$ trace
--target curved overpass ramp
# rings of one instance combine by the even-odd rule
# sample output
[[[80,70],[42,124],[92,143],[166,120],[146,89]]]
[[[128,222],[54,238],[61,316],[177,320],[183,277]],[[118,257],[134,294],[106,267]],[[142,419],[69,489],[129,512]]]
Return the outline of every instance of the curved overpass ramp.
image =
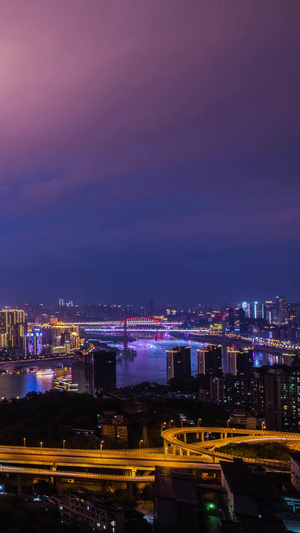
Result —
[[[235,428],[201,427],[199,428],[175,428],[167,430],[162,433],[162,437],[164,442],[164,450],[166,455],[193,456],[193,460],[199,460],[203,462],[210,460],[217,463],[221,460],[233,461],[235,456],[220,452],[216,449],[230,443],[238,443],[245,442],[249,443],[262,442],[285,442],[291,450],[300,449],[300,434],[288,432],[280,432],[261,430],[251,430]],[[290,466],[289,461],[280,461],[273,459],[263,459],[243,458],[244,462],[252,464],[259,464],[269,469],[289,470]],[[214,434],[217,438],[210,440],[205,440],[205,436]]]

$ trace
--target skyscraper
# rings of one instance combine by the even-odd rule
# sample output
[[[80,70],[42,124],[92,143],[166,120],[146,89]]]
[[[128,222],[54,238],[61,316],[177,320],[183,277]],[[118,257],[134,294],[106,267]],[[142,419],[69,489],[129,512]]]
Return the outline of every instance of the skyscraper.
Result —
[[[236,349],[232,348],[228,348],[227,352],[229,364],[229,373],[235,376],[250,377],[253,369],[253,365],[252,350],[246,348],[242,349],[243,348]]]
[[[93,352],[94,365],[94,388],[96,392],[100,392],[100,390],[105,389],[111,389],[116,387],[116,351],[109,349],[107,350],[103,349],[101,350],[97,350]]]
[[[22,310],[16,309],[4,309],[0,311],[0,347],[19,348],[23,348],[23,337],[27,332],[27,317],[26,313]]]
[[[85,354],[81,354],[77,355],[72,358],[72,382],[78,384],[78,392],[85,392],[89,394],[94,394],[94,360],[92,352],[89,352]]]
[[[277,297],[277,316],[278,324],[283,324],[287,323],[288,319],[288,313],[286,297],[284,296],[279,296],[281,297]]]
[[[198,366],[198,374],[213,375],[218,375],[222,374],[222,346],[213,345],[209,345],[208,347],[203,350],[197,350]]]
[[[263,319],[264,317],[264,305],[257,301],[256,300],[253,304],[252,308],[252,312],[251,314],[253,319]]]
[[[167,360],[167,382],[173,378],[182,377],[180,378],[191,377],[191,347],[179,346],[171,350],[166,350]]]
[[[85,392],[92,394],[98,393],[103,389],[111,389],[116,387],[116,352],[112,350],[101,349],[78,355],[72,359],[72,382],[78,384],[78,391]]]

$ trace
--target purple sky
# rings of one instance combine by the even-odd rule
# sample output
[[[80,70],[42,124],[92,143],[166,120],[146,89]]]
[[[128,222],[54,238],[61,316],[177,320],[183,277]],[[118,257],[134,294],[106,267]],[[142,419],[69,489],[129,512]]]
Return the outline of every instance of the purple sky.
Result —
[[[300,301],[299,188],[300,0],[215,1],[189,0],[123,0],[53,0],[46,2],[31,0],[2,0],[0,4],[0,228],[1,264],[0,304],[23,301],[55,301],[60,297],[81,302],[144,302],[151,298],[157,301],[215,303],[245,299],[262,299],[285,293],[293,301]]]

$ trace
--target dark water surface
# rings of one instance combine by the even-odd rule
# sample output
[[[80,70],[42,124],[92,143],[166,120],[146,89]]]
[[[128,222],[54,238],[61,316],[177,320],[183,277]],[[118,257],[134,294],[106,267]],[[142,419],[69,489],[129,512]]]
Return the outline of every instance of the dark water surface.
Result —
[[[158,336],[153,335],[149,335],[130,343],[129,347],[136,351],[136,355],[130,355],[126,357],[118,356],[117,365],[117,386],[121,387],[146,381],[155,382],[162,384],[166,384],[166,356],[165,351],[175,346],[182,345],[191,347],[191,366],[193,375],[197,374],[197,355],[196,350],[204,346],[198,342],[175,339],[164,333]],[[0,374],[0,398],[23,397],[29,392],[34,391],[44,392],[52,388],[55,377],[49,376],[38,377],[33,373],[28,373],[24,372],[7,374]],[[254,362],[254,367],[259,367],[265,364],[285,363],[289,363],[285,358],[266,353],[255,352],[253,356]],[[57,365],[57,368],[53,367],[56,372],[56,377],[70,375],[71,369]],[[39,368],[48,368],[47,363],[41,363]],[[121,348],[122,344],[114,345]]]

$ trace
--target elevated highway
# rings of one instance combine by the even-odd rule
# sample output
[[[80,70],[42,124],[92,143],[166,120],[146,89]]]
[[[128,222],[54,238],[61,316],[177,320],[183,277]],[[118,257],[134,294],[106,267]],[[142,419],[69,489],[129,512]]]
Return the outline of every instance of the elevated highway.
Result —
[[[230,443],[238,443],[245,442],[249,443],[262,442],[285,442],[291,450],[300,449],[300,434],[289,432],[280,432],[261,430],[256,430],[233,428],[207,427],[202,427],[198,428],[177,428],[165,430],[162,434],[165,454],[193,457],[194,462],[196,457],[207,461],[210,459],[214,462],[218,462],[221,460],[230,461],[234,461],[234,456],[229,454],[223,453],[217,449]],[[244,462],[251,464],[259,464],[267,469],[273,470],[286,471],[290,469],[290,461],[280,461],[273,459],[262,459],[244,458]],[[213,435],[217,438],[210,440],[204,440],[207,435]],[[192,436],[192,441],[188,442],[189,436]]]
[[[103,480],[128,481],[136,483],[141,482],[150,482],[154,481],[155,466],[161,466],[191,468],[197,468],[199,460],[195,461],[189,457],[180,457],[166,456],[161,449],[129,450],[109,450],[100,452],[99,450],[81,450],[19,446],[0,446],[0,472],[20,474],[27,474],[65,478]],[[207,464],[205,470],[215,468],[213,464]]]
[[[246,442],[285,442],[291,450],[300,449],[300,434],[295,433],[218,427],[180,427],[166,430],[161,433],[164,445],[163,449],[113,450],[79,450],[60,448],[53,448],[18,446],[0,446],[0,472],[22,474],[42,475],[60,478],[71,478],[141,482],[150,482],[154,481],[155,466],[165,466],[175,468],[197,468],[204,471],[219,468],[219,460],[233,461],[234,456],[222,452],[217,449],[229,443]],[[279,461],[271,459],[246,459],[244,461],[251,464],[259,464],[269,470],[282,471],[288,471],[290,466],[288,461]]]

